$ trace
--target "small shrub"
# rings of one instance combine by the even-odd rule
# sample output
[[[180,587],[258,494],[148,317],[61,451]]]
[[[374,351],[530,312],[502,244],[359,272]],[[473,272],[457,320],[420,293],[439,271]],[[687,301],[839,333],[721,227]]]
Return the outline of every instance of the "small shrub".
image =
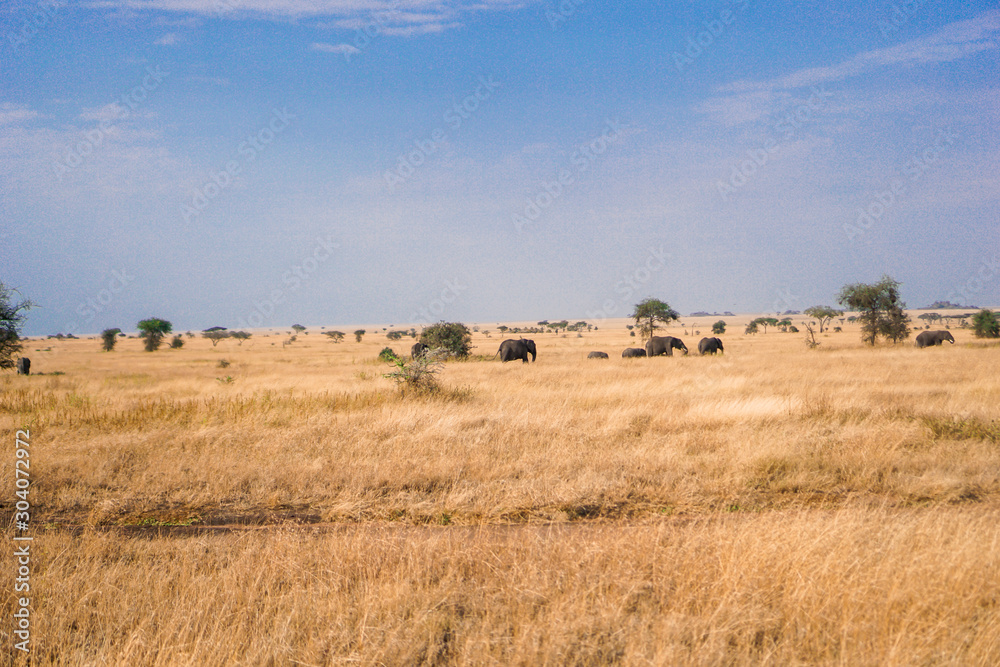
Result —
[[[220,359],[217,365],[220,368],[226,368],[230,366],[230,362],[229,361],[225,359]]]
[[[815,332],[811,324],[805,324],[807,334],[805,340],[806,345],[811,349],[815,349],[820,343],[815,339]]]
[[[398,358],[391,362],[396,369],[382,376],[386,378],[394,380],[401,389],[410,389],[422,392],[436,392],[439,388],[435,375],[441,371],[443,367],[442,359],[448,352],[436,347],[424,355],[410,361]]]
[[[394,362],[399,358],[397,354],[389,347],[384,347],[380,352],[378,356],[378,360],[385,362]]]

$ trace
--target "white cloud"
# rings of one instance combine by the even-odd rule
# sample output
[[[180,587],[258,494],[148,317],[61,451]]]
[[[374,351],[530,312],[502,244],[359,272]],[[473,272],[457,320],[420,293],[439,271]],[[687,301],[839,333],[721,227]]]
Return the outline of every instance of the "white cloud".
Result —
[[[179,35],[175,32],[171,32],[165,34],[156,40],[155,40],[154,44],[164,46],[171,46],[177,44],[180,40]]]
[[[459,22],[453,22],[449,23],[426,23],[418,25],[402,26],[397,27],[389,26],[378,29],[381,34],[392,36],[408,37],[414,35],[433,34],[440,33],[446,30],[460,27],[463,25]]]
[[[1000,31],[1000,10],[993,10],[982,14],[973,19],[957,22],[944,27],[936,33],[894,46],[863,52],[843,62],[829,66],[808,68],[766,81],[742,80],[721,87],[722,92],[737,92],[787,90],[838,81],[886,67],[952,61],[997,48],[995,38]]]
[[[0,126],[18,124],[36,118],[39,114],[35,111],[24,105],[9,103],[2,103],[0,106]]]
[[[360,53],[360,50],[352,45],[344,43],[337,44],[321,43],[317,42],[312,44],[310,47],[311,50],[320,52],[338,54],[353,54]]]
[[[101,123],[102,122],[114,122],[128,115],[128,111],[123,106],[116,102],[101,107],[93,108],[86,108],[82,110],[79,116],[80,120],[87,122]]]
[[[464,13],[498,11],[517,9],[534,0],[480,0],[474,3],[463,0],[191,0],[90,0],[85,5],[90,7],[135,12],[142,11],[228,18],[232,19],[257,18],[286,20],[315,19],[333,19],[328,23],[319,26],[356,30],[369,25],[376,25],[384,35],[405,36],[435,33],[462,26],[457,17]]]

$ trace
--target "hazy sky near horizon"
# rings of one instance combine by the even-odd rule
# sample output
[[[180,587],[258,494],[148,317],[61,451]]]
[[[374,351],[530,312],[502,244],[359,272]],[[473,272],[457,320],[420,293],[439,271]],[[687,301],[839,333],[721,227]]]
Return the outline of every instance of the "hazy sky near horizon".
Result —
[[[0,11],[0,280],[36,303],[23,333],[94,332],[155,316],[171,320],[176,330],[354,323],[622,318],[644,296],[662,298],[680,311],[774,312],[832,303],[841,285],[892,275],[912,308],[943,299],[985,306],[1000,306],[1000,14],[995,2],[634,2],[475,0],[85,0],[74,3],[14,0]]]

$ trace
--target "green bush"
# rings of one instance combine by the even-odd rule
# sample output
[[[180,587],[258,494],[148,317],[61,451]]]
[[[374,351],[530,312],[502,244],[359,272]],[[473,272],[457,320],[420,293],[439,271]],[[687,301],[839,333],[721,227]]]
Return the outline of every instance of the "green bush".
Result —
[[[397,354],[389,347],[384,347],[380,352],[378,356],[378,360],[385,362],[394,362],[399,358]]]
[[[423,330],[420,337],[420,341],[432,349],[444,349],[448,355],[463,358],[469,356],[471,349],[471,332],[463,323],[457,323],[439,322]]]
[[[995,312],[987,309],[983,309],[973,315],[972,320],[975,336],[979,338],[996,338],[1000,337],[1000,323]]]
[[[113,350],[117,341],[118,334],[121,334],[120,329],[116,328],[109,328],[102,331],[102,349],[109,352]]]

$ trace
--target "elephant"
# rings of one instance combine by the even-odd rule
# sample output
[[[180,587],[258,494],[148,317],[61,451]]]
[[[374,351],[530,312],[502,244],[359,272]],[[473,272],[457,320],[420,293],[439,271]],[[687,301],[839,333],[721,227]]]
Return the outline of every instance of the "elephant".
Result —
[[[417,342],[412,346],[411,351],[411,358],[416,359],[422,357],[426,355],[430,348],[425,343]]]
[[[675,349],[683,350],[684,354],[688,354],[688,349],[684,343],[678,338],[670,336],[652,336],[646,345],[646,356],[656,356],[661,355],[672,356],[672,350]]]
[[[916,336],[915,344],[919,348],[924,348],[933,345],[940,346],[946,340],[954,344],[954,339],[951,333],[945,330],[940,330],[936,331],[926,331],[922,332]]]
[[[599,351],[593,351],[588,354],[588,359],[607,359],[610,357],[607,353]]]
[[[718,352],[724,352],[724,348],[721,339],[714,337],[704,337],[699,343],[699,352],[701,355],[710,354],[715,354]]]
[[[20,375],[30,375],[30,359],[25,357],[20,357],[16,363],[16,373]]]
[[[497,353],[500,357],[501,362],[511,361],[517,359],[521,359],[523,363],[528,363],[528,354],[531,354],[531,361],[534,362],[537,355],[534,340],[522,339],[512,339],[504,340],[501,344]]]
[[[646,350],[642,348],[626,348],[622,353],[622,358],[647,357]]]

